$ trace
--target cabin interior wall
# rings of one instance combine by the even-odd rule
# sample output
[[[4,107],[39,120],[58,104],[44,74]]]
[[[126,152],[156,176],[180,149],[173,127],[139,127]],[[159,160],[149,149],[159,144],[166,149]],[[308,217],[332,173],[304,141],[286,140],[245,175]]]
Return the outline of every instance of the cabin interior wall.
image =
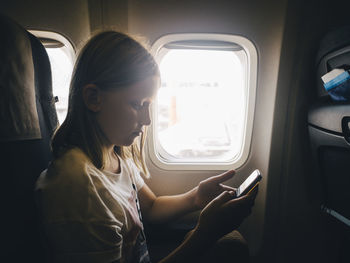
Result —
[[[128,33],[128,0],[117,0],[119,1],[111,0],[88,0],[90,19],[90,29],[93,34],[101,30],[113,30]]]
[[[28,29],[40,30],[57,32],[65,36],[72,44],[75,49],[90,36],[89,15],[87,0],[64,1],[56,0],[49,0],[51,1],[42,0],[28,1],[24,0],[14,0],[10,1],[0,1],[0,12],[10,17],[24,27]]]
[[[304,255],[305,261],[314,253],[314,249],[317,242],[313,242],[311,246],[305,246],[305,242],[309,242],[317,231],[315,227],[307,228],[311,225],[310,218],[315,219],[314,208],[308,199],[307,179],[310,171],[308,165],[308,139],[306,122],[308,100],[311,89],[305,84],[313,79],[313,58],[315,54],[315,48],[311,49],[310,42],[315,40],[309,35],[314,15],[308,16],[311,6],[307,3],[301,3],[301,1],[289,1],[285,24],[278,85],[277,89],[272,143],[269,176],[275,179],[269,181],[267,201],[270,205],[267,209],[264,242],[264,258],[268,258],[273,262],[292,262]]]
[[[261,244],[265,210],[266,183],[270,180],[268,168],[269,162],[274,106],[279,68],[279,62],[284,28],[286,1],[217,1],[214,6],[212,1],[196,1],[192,0],[180,3],[176,1],[142,1],[130,0],[128,8],[128,31],[132,34],[138,34],[145,35],[151,43],[163,35],[171,33],[212,33],[235,34],[245,36],[255,44],[258,52],[258,74],[257,95],[251,153],[245,165],[238,169],[238,175],[227,183],[236,187],[253,169],[258,167],[266,177],[261,185],[252,216],[247,219],[240,229],[250,244],[252,255],[258,254]],[[149,184],[157,194],[173,194],[180,193],[193,187],[201,180],[223,171],[202,171],[201,173],[189,171],[170,171],[164,172],[149,161],[148,163],[152,176]]]

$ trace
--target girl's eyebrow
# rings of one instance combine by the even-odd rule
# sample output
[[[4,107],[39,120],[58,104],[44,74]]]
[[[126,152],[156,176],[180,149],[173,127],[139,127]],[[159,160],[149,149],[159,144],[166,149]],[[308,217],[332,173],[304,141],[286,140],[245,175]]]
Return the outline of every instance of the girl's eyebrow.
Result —
[[[152,102],[150,101],[154,101],[155,97],[151,96],[137,96],[137,93],[136,96],[133,98],[136,100],[143,101],[141,102],[147,101]]]
[[[138,98],[140,99],[134,98],[136,99],[131,99],[131,102],[136,102],[143,106],[147,105],[151,105],[152,104],[154,100],[150,98],[149,99],[145,98],[147,99],[142,99]]]

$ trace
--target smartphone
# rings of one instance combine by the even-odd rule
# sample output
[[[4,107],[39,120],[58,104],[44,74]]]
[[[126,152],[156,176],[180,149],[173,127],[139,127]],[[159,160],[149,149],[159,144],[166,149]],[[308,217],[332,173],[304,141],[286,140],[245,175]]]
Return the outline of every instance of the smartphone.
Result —
[[[260,171],[257,169],[253,171],[249,176],[237,189],[236,193],[236,197],[239,197],[244,195],[248,193],[256,187],[262,178]]]

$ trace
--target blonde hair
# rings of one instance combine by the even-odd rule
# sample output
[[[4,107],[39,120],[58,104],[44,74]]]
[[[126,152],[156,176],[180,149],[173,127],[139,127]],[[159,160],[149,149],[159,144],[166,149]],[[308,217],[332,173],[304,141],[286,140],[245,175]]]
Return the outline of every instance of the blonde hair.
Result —
[[[59,157],[63,152],[72,147],[78,147],[82,149],[96,167],[102,170],[105,168],[109,161],[107,149],[107,139],[97,123],[93,113],[88,110],[83,101],[82,94],[82,88],[88,84],[94,84],[103,90],[117,89],[128,86],[151,76],[159,76],[159,69],[154,59],[148,51],[138,42],[126,34],[113,31],[106,31],[98,34],[91,38],[81,51],[75,65],[70,86],[68,112],[65,120],[55,133],[52,140],[52,145],[53,153],[55,158]],[[145,177],[149,177],[149,173],[145,164],[144,153],[144,147],[146,134],[146,130],[139,140],[135,140],[133,144],[129,146],[119,146],[115,148],[115,152],[119,154],[123,159],[132,158]]]

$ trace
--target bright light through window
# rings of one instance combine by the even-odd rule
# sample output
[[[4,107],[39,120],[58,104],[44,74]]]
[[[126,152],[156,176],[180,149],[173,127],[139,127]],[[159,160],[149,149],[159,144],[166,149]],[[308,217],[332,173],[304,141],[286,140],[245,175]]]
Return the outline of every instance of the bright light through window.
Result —
[[[55,105],[60,125],[64,120],[67,114],[68,102],[68,98],[70,81],[73,68],[73,64],[71,60],[65,51],[63,46],[62,48],[46,48],[50,60],[52,75],[53,91],[53,95],[58,97],[58,101]]]
[[[185,162],[232,161],[239,153],[242,147],[246,105],[245,74],[246,55],[244,51],[228,51],[181,49],[170,49],[164,56],[160,63],[162,85],[158,93],[156,120],[156,135],[158,139],[158,153],[164,159]]]

